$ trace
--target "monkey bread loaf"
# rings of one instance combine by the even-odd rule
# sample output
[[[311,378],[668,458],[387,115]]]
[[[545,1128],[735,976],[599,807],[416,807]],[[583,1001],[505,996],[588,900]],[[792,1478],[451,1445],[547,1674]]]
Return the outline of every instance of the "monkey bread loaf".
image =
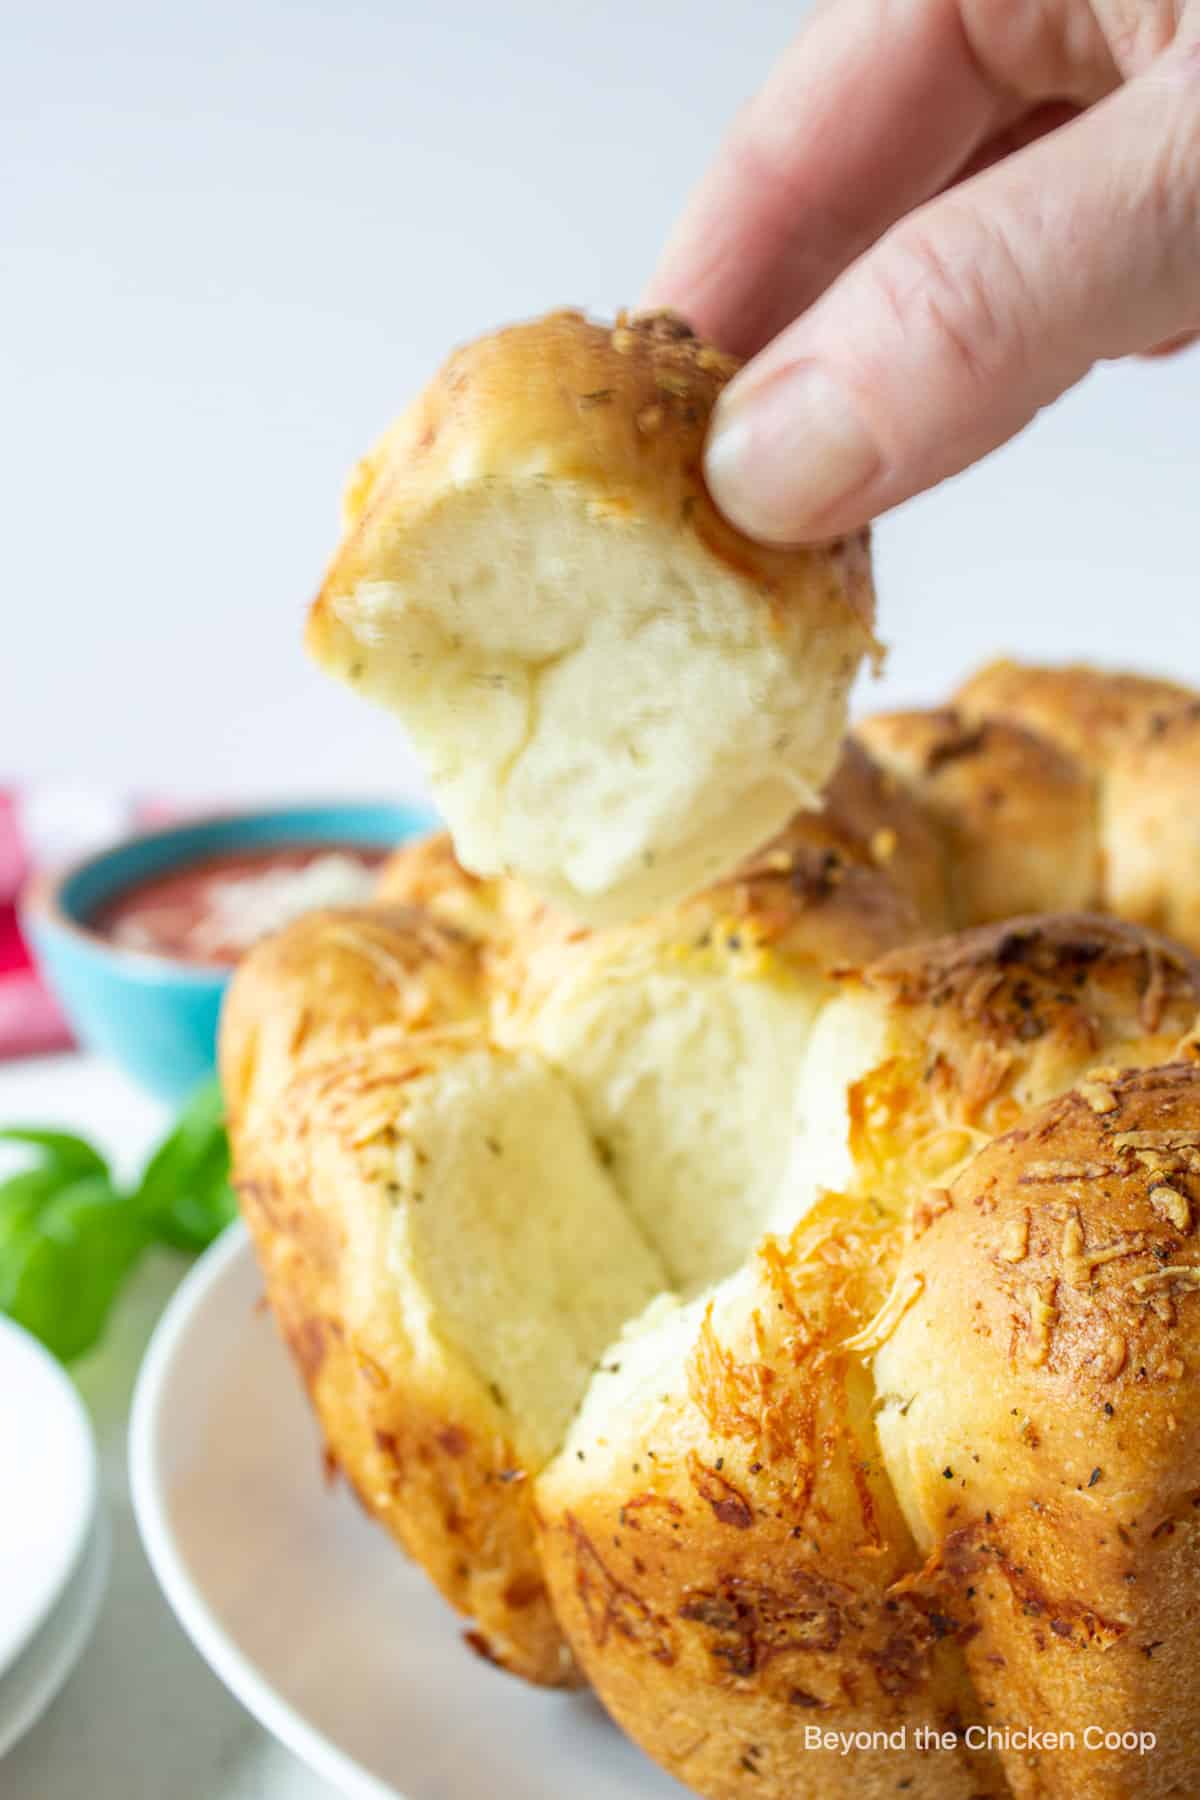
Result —
[[[1200,1793],[1200,1243],[1200,852],[1185,796],[1200,706],[1184,689],[1131,677],[1001,664],[969,681],[950,708],[869,719],[845,744],[819,808],[802,808],[713,881],[639,917],[594,925],[497,866],[468,871],[444,835],[400,849],[384,868],[375,906],[314,914],[253,949],[236,974],[223,1018],[221,1056],[240,1196],[274,1308],[336,1462],[368,1508],[469,1622],[471,1643],[512,1674],[552,1687],[590,1683],[616,1721],[682,1783],[711,1800],[1102,1799]]]

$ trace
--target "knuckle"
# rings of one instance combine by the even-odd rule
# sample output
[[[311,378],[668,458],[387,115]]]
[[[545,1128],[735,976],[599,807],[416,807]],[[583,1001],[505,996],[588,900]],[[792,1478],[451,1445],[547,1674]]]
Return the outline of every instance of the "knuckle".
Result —
[[[1169,254],[1185,254],[1193,279],[1200,256],[1200,66],[1195,84],[1188,90],[1175,83],[1167,96],[1155,145],[1144,164],[1135,197],[1135,207],[1151,228],[1154,244]]]
[[[1119,70],[1126,78],[1142,70],[1171,43],[1179,27],[1182,15],[1186,9],[1182,0],[1092,0],[1092,11],[1099,22],[1104,39]]]
[[[917,217],[903,222],[884,239],[871,263],[877,299],[899,333],[909,340],[924,336],[930,354],[972,392],[985,391],[1024,354],[1024,320],[1030,309],[1027,286],[1021,263],[994,220],[985,225],[971,217],[949,219],[943,210],[936,234]]]

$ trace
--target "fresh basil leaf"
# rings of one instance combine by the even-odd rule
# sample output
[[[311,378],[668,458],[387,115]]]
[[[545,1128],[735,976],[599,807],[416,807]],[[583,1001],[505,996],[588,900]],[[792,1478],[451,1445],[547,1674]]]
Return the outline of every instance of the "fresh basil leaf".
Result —
[[[5,1258],[4,1309],[64,1361],[74,1360],[92,1347],[101,1335],[116,1296],[149,1240],[144,1222],[129,1198],[119,1194],[104,1175],[90,1174],[62,1185],[9,1244]]]
[[[41,1151],[43,1166],[68,1175],[108,1174],[108,1167],[104,1159],[91,1144],[77,1135],[34,1127],[11,1127],[0,1130],[0,1142],[7,1142]]]
[[[105,1159],[82,1138],[68,1133],[21,1126],[0,1132],[0,1141],[17,1144],[35,1153],[33,1164],[0,1182],[0,1309],[25,1326],[65,1362],[84,1354],[101,1336],[114,1301],[147,1245],[157,1241],[188,1252],[204,1249],[235,1215],[236,1204],[229,1180],[229,1149],[219,1088],[214,1081],[197,1092],[151,1157],[134,1192],[122,1193],[112,1184]]]
[[[0,1185],[0,1311],[7,1311],[17,1269],[21,1266],[29,1235],[36,1232],[41,1215],[64,1185],[62,1169],[52,1164],[40,1164],[14,1174]]]
[[[199,1089],[147,1164],[135,1199],[148,1226],[161,1241],[176,1248],[192,1252],[204,1249],[236,1215],[236,1201],[229,1180],[230,1155],[220,1088],[214,1081]]]
[[[0,1188],[0,1311],[9,1312],[12,1296],[29,1242],[36,1231],[38,1217],[53,1196],[59,1183],[44,1169],[26,1170],[8,1179]]]
[[[43,1165],[18,1171],[0,1184],[0,1226],[9,1213],[32,1207],[36,1210],[53,1196],[62,1184],[61,1178],[54,1170]]]

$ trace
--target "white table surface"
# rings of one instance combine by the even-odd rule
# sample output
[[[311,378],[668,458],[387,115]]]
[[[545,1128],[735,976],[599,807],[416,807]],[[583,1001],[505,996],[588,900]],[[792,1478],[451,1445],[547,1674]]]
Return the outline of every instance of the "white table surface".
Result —
[[[101,1452],[103,1490],[113,1527],[113,1557],[109,1585],[96,1630],[74,1674],[38,1725],[0,1763],[0,1800],[332,1800],[335,1790],[311,1774],[264,1732],[207,1669],[170,1614],[146,1561],[131,1511],[126,1473],[126,1436],[130,1400],[142,1352],[170,1291],[188,1267],[186,1259],[162,1252],[144,1264],[120,1303],[104,1344],[74,1370],[96,1428]],[[165,1114],[111,1068],[88,1056],[63,1056],[0,1065],[0,1123],[46,1123],[81,1130],[109,1153],[119,1173],[133,1169],[165,1122]]]

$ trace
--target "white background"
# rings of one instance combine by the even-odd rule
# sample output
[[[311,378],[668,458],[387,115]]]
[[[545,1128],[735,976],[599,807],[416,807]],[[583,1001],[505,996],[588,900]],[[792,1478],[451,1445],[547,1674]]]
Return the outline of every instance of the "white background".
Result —
[[[201,0],[39,0],[7,13],[0,100],[3,155],[0,385],[3,515],[0,775],[62,776],[194,794],[401,789],[415,780],[395,729],[307,668],[299,644],[302,615],[333,541],[342,473],[457,339],[507,319],[568,301],[606,310],[637,296],[663,234],[736,104],[752,90],[805,10],[796,0],[611,0],[599,7],[576,0]],[[1200,679],[1196,562],[1200,355],[1104,370],[989,464],[884,523],[878,534],[883,632],[894,648],[887,685],[862,701],[935,699],[970,663],[998,649],[1135,662]]]

